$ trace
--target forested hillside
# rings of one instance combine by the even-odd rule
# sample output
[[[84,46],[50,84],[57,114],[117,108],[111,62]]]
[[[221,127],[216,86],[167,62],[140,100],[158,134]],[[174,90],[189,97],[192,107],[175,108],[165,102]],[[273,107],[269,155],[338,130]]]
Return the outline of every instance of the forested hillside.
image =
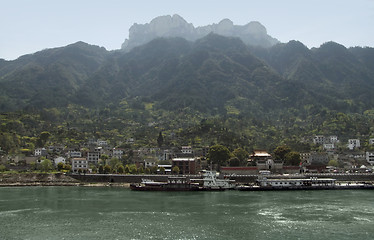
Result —
[[[110,51],[80,42],[61,48],[49,49],[11,61],[0,61],[0,93],[1,133],[0,145],[6,152],[21,148],[30,149],[30,144],[37,145],[41,132],[50,131],[52,141],[72,145],[81,143],[91,137],[106,138],[115,146],[123,146],[128,138],[135,138],[138,145],[157,145],[156,139],[161,130],[165,136],[165,144],[172,146],[187,144],[203,146],[219,143],[230,147],[261,148],[271,149],[285,142],[297,149],[310,149],[307,139],[314,134],[337,134],[342,140],[354,137],[369,138],[373,133],[374,101],[372,93],[374,89],[374,50],[370,48],[350,48],[331,42],[323,44],[320,48],[309,49],[297,41],[278,44],[270,48],[247,46],[240,39],[210,34],[194,42],[179,38],[159,38],[128,52]]]

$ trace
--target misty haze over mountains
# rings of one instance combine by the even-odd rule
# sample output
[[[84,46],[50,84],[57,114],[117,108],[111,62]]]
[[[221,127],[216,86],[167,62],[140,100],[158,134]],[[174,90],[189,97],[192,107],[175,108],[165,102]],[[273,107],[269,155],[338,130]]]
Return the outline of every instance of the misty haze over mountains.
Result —
[[[249,45],[265,47],[270,47],[278,43],[278,40],[268,35],[265,27],[260,22],[251,22],[242,26],[234,25],[232,21],[228,19],[224,19],[217,24],[208,25],[194,28],[193,24],[189,23],[180,16],[175,14],[176,15],[170,16],[171,15],[157,17],[147,24],[134,24],[129,30],[129,39],[126,39],[122,46],[123,50],[128,51],[137,46],[143,45],[156,38],[163,37],[181,37],[190,41],[194,41],[203,37],[210,33],[214,33],[219,35],[231,37],[239,37],[245,44]]]
[[[361,112],[374,107],[374,98],[371,93],[374,89],[374,48],[346,48],[340,44],[331,42],[324,44],[319,48],[309,49],[303,44],[297,41],[282,43],[266,34],[266,29],[259,23],[253,22],[243,26],[234,25],[230,20],[226,19],[217,24],[196,28],[178,15],[154,18],[149,24],[134,24],[130,30],[130,36],[123,45],[123,51],[110,51],[81,42],[58,48],[44,50],[33,54],[23,56],[13,61],[0,60],[0,111],[12,111],[32,107],[62,107],[72,103],[89,107],[102,107],[110,103],[116,104],[124,99],[142,104],[146,102],[152,102],[155,108],[174,110],[187,107],[204,113],[225,114],[230,108],[241,114],[259,113],[274,108],[272,113],[292,107],[303,112],[304,107],[312,105],[345,112]]]

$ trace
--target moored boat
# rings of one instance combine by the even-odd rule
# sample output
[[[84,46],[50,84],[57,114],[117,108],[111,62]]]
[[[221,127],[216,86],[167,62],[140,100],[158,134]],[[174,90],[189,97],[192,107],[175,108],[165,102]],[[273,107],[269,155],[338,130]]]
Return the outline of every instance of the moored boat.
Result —
[[[130,184],[130,188],[131,190],[144,191],[197,191],[201,190],[198,184],[194,183],[191,182],[188,178],[184,177],[169,177],[167,181],[168,182],[156,182],[151,180],[143,179],[141,183],[136,183]]]
[[[330,178],[320,178],[314,177],[310,178],[290,179],[269,179],[265,177],[260,177],[257,181],[255,185],[246,185],[238,186],[237,189],[241,191],[249,191],[286,190],[327,190],[360,189],[374,189],[374,185],[367,183],[337,183],[336,179]]]

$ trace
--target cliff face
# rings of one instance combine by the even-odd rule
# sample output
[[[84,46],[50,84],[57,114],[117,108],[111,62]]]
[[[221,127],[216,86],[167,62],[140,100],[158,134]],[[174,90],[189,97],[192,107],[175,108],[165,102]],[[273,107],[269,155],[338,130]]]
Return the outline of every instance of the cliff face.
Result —
[[[134,24],[129,31],[129,39],[126,39],[122,46],[123,50],[128,51],[136,47],[147,43],[156,38],[163,37],[180,37],[190,41],[194,41],[207,35],[212,32],[223,36],[238,37],[245,43],[249,45],[267,47],[271,47],[280,41],[268,35],[265,27],[258,22],[251,22],[243,26],[238,25],[234,25],[232,21],[228,19],[223,20],[217,24],[208,25],[195,28],[192,24],[188,22],[178,15],[167,16],[161,16],[154,19],[149,23],[143,24]]]

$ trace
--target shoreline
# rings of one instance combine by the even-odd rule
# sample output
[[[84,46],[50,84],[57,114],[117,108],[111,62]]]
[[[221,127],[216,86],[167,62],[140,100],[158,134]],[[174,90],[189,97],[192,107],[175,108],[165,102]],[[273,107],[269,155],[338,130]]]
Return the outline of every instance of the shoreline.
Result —
[[[61,182],[27,182],[29,183],[21,182],[17,182],[13,183],[0,183],[0,188],[3,187],[23,187],[44,186],[63,186],[84,187],[115,187],[130,188],[130,183],[87,183],[77,182],[73,183]]]

